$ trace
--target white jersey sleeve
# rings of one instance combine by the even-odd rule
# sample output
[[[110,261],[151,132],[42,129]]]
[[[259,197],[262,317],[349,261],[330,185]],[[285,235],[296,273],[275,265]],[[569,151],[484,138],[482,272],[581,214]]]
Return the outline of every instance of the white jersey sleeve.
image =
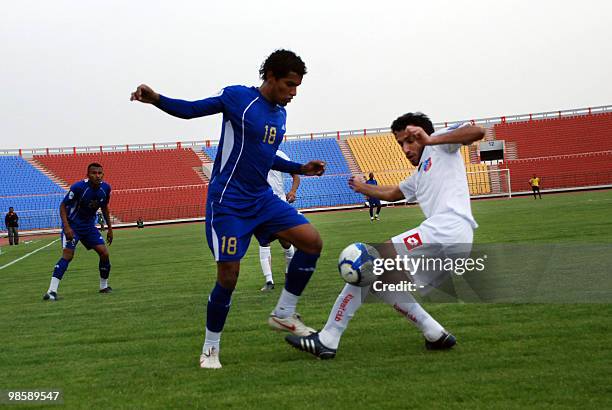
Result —
[[[416,201],[416,193],[417,189],[416,178],[417,173],[415,172],[399,183],[399,189],[403,194],[407,202],[412,202]]]

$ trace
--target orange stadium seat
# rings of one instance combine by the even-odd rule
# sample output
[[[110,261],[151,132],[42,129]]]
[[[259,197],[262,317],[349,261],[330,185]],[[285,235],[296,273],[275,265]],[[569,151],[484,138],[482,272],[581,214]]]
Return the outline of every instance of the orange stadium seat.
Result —
[[[612,113],[602,113],[600,114],[586,115],[571,117],[556,118],[500,124],[494,126],[495,139],[516,142],[518,159],[546,157],[560,155],[607,151],[612,150]]]
[[[172,149],[170,150],[87,153],[80,153],[76,155],[54,155],[34,156],[35,159],[67,184],[71,184],[86,177],[86,168],[89,163],[98,162],[104,167],[105,179],[113,188],[111,203],[111,214],[122,222],[133,222],[139,217],[149,220],[158,220],[203,217],[207,187],[194,168],[201,168],[201,161],[192,149]]]
[[[391,133],[375,135],[348,137],[347,142],[354,156],[361,171],[365,174],[373,172],[380,185],[396,185],[414,171],[415,167],[408,161]],[[460,151],[466,165],[466,172],[472,172],[476,174],[468,174],[468,181],[471,194],[475,195],[489,193],[491,192],[489,177],[487,173],[481,172],[488,170],[484,164],[470,164],[469,147],[463,146]]]

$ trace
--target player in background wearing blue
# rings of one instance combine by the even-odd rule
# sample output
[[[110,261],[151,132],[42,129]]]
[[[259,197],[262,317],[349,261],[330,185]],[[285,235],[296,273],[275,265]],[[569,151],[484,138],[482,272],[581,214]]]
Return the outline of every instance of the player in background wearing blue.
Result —
[[[322,249],[322,241],[319,234],[309,222],[290,205],[276,196],[267,181],[267,175],[271,169],[287,173],[313,176],[323,174],[326,164],[322,161],[311,161],[304,165],[283,159],[275,154],[284,137],[286,126],[286,112],[284,107],[296,96],[297,89],[306,73],[305,65],[299,56],[289,50],[276,50],[264,62],[258,71],[263,82],[260,87],[228,86],[212,97],[192,102],[168,98],[155,92],[146,85],[140,85],[130,99],[151,104],[171,115],[188,119],[223,113],[222,132],[208,190],[206,217],[206,231],[207,241],[217,263],[217,281],[209,296],[206,315],[206,334],[200,359],[200,368],[221,368],[219,357],[220,336],[231,305],[231,296],[237,282],[241,260],[248,248],[252,235],[255,235],[260,244],[266,244],[275,239],[281,239],[294,245],[297,249],[289,267],[284,288],[277,303],[268,320],[269,325],[275,329],[288,331],[296,335],[308,335],[315,331],[305,325],[295,310],[298,300],[314,271]]]
[[[79,241],[84,245],[87,250],[93,249],[99,254],[100,293],[111,293],[112,289],[107,285],[111,267],[108,249],[96,226],[97,216],[97,211],[100,207],[107,224],[107,241],[110,246],[113,239],[112,224],[109,213],[109,206],[111,190],[111,186],[102,180],[104,175],[102,166],[97,163],[91,163],[87,168],[87,178],[72,185],[59,207],[62,224],[61,238],[63,251],[62,256],[55,266],[47,293],[43,296],[43,300],[56,301],[58,297],[57,293],[59,284],[70,263],[74,256],[74,252]]]
[[[368,197],[367,200],[368,200],[370,217],[371,222],[375,220],[380,220],[379,216],[381,209],[381,203],[379,199],[374,197]],[[366,182],[366,184],[373,185],[378,185],[377,181],[374,179],[374,175],[371,171],[369,174],[369,178]],[[373,212],[374,207],[377,207],[375,215]]]

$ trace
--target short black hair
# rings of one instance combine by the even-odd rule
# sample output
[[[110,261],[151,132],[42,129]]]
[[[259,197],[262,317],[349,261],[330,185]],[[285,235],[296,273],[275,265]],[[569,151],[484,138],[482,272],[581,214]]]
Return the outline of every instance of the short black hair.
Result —
[[[13,206],[9,207],[9,212],[11,209],[15,209],[12,207]]]
[[[279,49],[270,54],[262,64],[259,70],[260,78],[265,81],[267,78],[267,74],[270,70],[274,76],[278,79],[286,77],[291,71],[303,77],[307,72],[305,64],[299,56],[292,51],[283,49]]]
[[[406,126],[411,125],[420,127],[429,135],[433,134],[435,130],[431,121],[426,115],[420,112],[414,113],[407,113],[399,117],[391,123],[391,128],[392,132],[399,132],[404,130]]]
[[[87,172],[88,171],[93,167],[98,168],[103,168],[101,164],[94,162],[95,163],[90,163],[87,168]]]

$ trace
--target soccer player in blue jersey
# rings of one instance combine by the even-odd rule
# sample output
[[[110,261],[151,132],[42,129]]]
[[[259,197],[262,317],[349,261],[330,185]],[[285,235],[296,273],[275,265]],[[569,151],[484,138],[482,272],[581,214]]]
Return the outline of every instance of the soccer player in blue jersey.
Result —
[[[379,216],[381,209],[381,204],[380,199],[373,197],[369,197],[367,198],[369,206],[370,220],[372,221],[380,219]],[[377,181],[374,179],[374,175],[371,171],[369,174],[369,178],[366,182],[366,184],[373,185],[378,185]],[[376,212],[374,215],[373,210],[376,206]]]
[[[200,368],[220,368],[219,354],[220,336],[230,308],[232,294],[237,282],[241,260],[248,248],[252,235],[255,235],[260,244],[266,244],[275,239],[282,239],[298,248],[289,266],[285,285],[278,302],[268,319],[269,325],[275,329],[288,331],[297,335],[308,335],[315,331],[304,324],[296,311],[297,302],[313,273],[322,248],[322,241],[319,234],[309,222],[290,205],[276,196],[267,181],[268,172],[272,169],[292,174],[311,175],[322,175],[325,168],[324,161],[311,161],[306,164],[292,162],[275,155],[284,137],[286,128],[286,106],[295,96],[306,70],[305,64],[299,56],[289,50],[276,50],[263,63],[259,72],[263,82],[260,87],[228,86],[212,97],[192,102],[168,98],[157,93],[145,85],[140,85],[130,99],[151,104],[171,115],[187,119],[223,113],[222,132],[208,190],[206,216],[206,234],[208,243],[217,263],[217,280],[208,300],[206,319],[206,334],[200,359]]]
[[[111,268],[108,249],[96,226],[96,217],[97,211],[100,207],[108,226],[107,237],[108,244],[112,244],[113,236],[112,224],[109,213],[109,206],[111,190],[111,186],[102,180],[104,175],[102,166],[97,163],[90,163],[87,169],[87,178],[72,185],[60,205],[60,215],[62,222],[61,238],[63,251],[62,256],[57,263],[54,268],[49,288],[43,299],[55,302],[58,298],[57,292],[59,284],[70,263],[74,256],[74,252],[79,241],[89,250],[93,249],[99,254],[100,293],[109,293],[113,290],[108,285],[108,280]]]

